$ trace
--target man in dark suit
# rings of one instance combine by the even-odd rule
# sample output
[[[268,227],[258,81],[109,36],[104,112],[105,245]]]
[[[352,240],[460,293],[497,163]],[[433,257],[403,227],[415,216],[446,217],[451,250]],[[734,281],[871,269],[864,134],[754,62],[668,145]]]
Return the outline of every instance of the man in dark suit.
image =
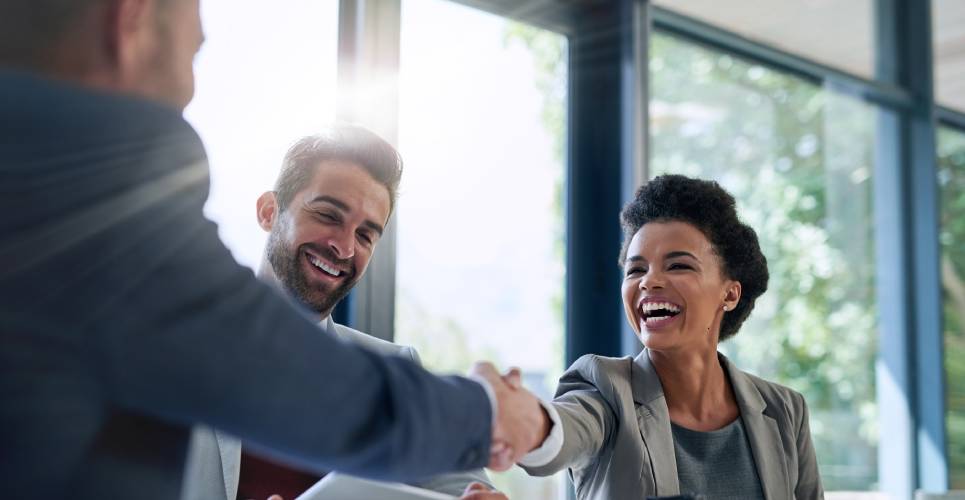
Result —
[[[502,470],[541,442],[548,424],[537,399],[514,383],[507,383],[487,363],[476,366],[476,381],[457,377],[435,377],[403,358],[384,358],[320,333],[313,322],[234,261],[201,211],[209,189],[206,160],[200,140],[179,114],[193,94],[192,59],[202,40],[197,0],[4,0],[0,5],[0,327],[0,483],[12,498],[177,498],[190,425],[199,422],[241,437],[254,449],[311,468],[394,480],[486,465]]]

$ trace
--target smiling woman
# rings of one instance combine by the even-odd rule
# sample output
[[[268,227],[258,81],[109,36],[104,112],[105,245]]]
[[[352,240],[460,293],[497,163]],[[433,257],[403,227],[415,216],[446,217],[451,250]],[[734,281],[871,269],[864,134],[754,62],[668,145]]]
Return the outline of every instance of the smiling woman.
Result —
[[[713,182],[693,180],[683,176],[665,175],[652,180],[625,209],[622,215],[625,238],[623,255],[628,264],[633,259],[646,261],[641,254],[644,240],[668,249],[661,261],[668,267],[669,278],[698,276],[705,280],[728,277],[720,286],[737,287],[726,292],[734,297],[718,299],[713,310],[722,309],[729,314],[722,315],[716,329],[720,330],[719,340],[725,340],[735,335],[752,310],[756,300],[766,290],[768,278],[767,262],[761,251],[756,232],[737,218],[734,198]],[[638,283],[640,272],[630,273],[640,267],[627,268],[627,278],[624,283],[624,298],[626,303],[628,286]],[[700,286],[715,286],[718,284],[702,282]],[[688,280],[679,280],[685,285]]]
[[[654,222],[643,225],[635,232],[628,246],[625,275],[622,292],[628,320],[647,347],[655,348],[654,343],[662,341],[676,344],[685,340],[695,341],[716,348],[719,335],[708,335],[710,331],[719,332],[725,313],[734,309],[741,295],[741,283],[725,277],[711,243],[694,225],[684,222]],[[672,335],[675,328],[683,332],[692,331],[698,334],[697,338],[686,339],[678,335]]]
[[[767,287],[768,271],[755,231],[738,219],[734,198],[715,182],[665,174],[645,184],[623,211],[625,276],[622,288],[626,317],[646,348],[635,359],[582,356],[562,377],[552,406],[563,432],[521,463],[531,475],[545,475],[569,468],[580,500],[611,498],[614,492],[633,491],[644,497],[694,493],[713,498],[824,498],[809,429],[807,406],[801,394],[743,372],[717,351],[719,341],[736,334]]]

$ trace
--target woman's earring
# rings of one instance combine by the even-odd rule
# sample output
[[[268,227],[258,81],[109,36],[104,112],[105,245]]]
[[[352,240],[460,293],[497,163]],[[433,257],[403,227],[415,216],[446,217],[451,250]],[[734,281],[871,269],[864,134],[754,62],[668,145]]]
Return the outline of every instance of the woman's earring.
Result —
[[[725,303],[722,307],[723,310],[726,311],[728,310],[727,306]]]

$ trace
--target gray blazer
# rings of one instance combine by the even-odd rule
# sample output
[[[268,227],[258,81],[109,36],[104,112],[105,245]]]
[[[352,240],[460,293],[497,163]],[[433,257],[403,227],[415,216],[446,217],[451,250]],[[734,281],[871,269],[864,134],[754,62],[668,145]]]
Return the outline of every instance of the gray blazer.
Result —
[[[186,468],[182,500],[235,500],[238,490],[242,441],[225,433],[202,426],[193,429]],[[321,328],[344,341],[353,343],[378,354],[400,356],[421,364],[417,351],[413,347],[394,344],[336,323],[330,317],[320,324]],[[425,480],[411,483],[419,487],[459,497],[469,483],[476,481],[492,486],[484,470],[478,469],[473,471],[445,474],[434,476]]]
[[[546,466],[524,468],[532,475],[546,476],[568,467],[579,500],[643,498],[649,495],[672,496],[680,493],[669,414],[660,380],[645,349],[638,357],[613,358],[590,355],[580,357],[561,378],[553,405],[559,412],[564,434],[564,442],[560,453]],[[820,499],[824,496],[809,430],[807,406],[802,395],[785,387],[761,379],[739,370],[722,355],[718,355],[732,383],[766,500],[800,499]]]

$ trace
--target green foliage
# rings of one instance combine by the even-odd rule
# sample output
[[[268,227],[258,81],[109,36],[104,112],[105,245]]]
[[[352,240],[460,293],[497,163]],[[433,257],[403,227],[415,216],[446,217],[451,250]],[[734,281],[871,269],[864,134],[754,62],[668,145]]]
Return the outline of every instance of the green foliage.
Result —
[[[396,324],[400,326],[396,338],[397,342],[406,345],[417,346],[422,363],[427,368],[437,372],[464,374],[469,370],[474,362],[481,359],[498,359],[497,353],[489,346],[474,346],[464,328],[452,317],[431,313],[415,299],[413,294],[400,290],[398,294]]]
[[[542,123],[553,142],[553,157],[564,167],[566,136],[566,104],[567,80],[566,37],[522,23],[510,21],[507,25],[504,34],[504,44],[521,43],[532,55],[537,75],[536,85],[543,97],[541,115]],[[559,175],[554,179],[553,218],[556,222],[553,228],[554,256],[561,263],[565,262],[564,198],[565,167],[559,169]],[[564,328],[564,315],[565,293],[561,279],[561,287],[549,299],[561,332]],[[563,359],[563,339],[559,339],[556,345],[552,346],[552,353],[559,359]],[[554,377],[547,385],[555,387],[557,378],[563,373],[551,373],[547,376]],[[565,274],[565,264],[562,268]]]
[[[467,372],[475,361],[482,359],[495,360],[499,355],[490,347],[483,345],[474,345],[471,338],[455,318],[432,313],[416,301],[413,294],[400,290],[397,303],[397,325],[401,326],[397,334],[397,342],[405,345],[418,346],[419,355],[425,367],[436,372],[463,374]],[[489,471],[489,476],[493,484],[498,490],[508,493],[511,498],[540,498],[545,499],[558,498],[559,482],[551,478],[529,478],[521,469],[515,468],[502,473]],[[555,380],[550,387],[555,387]]]
[[[544,100],[541,114],[544,127],[553,139],[555,156],[562,164],[566,135],[566,109],[565,104],[567,84],[566,71],[566,40],[563,36],[522,23],[509,21],[504,33],[504,44],[521,43],[531,53],[536,66],[537,78],[536,87],[543,95]]]
[[[877,439],[875,389],[876,322],[870,174],[872,162],[874,115],[865,105],[832,94],[808,82],[658,33],[651,38],[651,168],[654,173],[679,173],[717,180],[737,198],[741,215],[757,232],[768,261],[771,278],[768,291],[758,302],[755,312],[732,342],[722,347],[739,366],[802,392],[810,405],[812,430],[826,488],[830,489],[872,489],[876,480]]]
[[[947,390],[947,418],[948,452],[951,487],[957,489],[965,489],[965,133],[948,129],[939,130],[938,142],[939,185],[941,196],[941,214],[940,239],[942,254],[942,272],[944,299],[944,331],[945,363]]]

